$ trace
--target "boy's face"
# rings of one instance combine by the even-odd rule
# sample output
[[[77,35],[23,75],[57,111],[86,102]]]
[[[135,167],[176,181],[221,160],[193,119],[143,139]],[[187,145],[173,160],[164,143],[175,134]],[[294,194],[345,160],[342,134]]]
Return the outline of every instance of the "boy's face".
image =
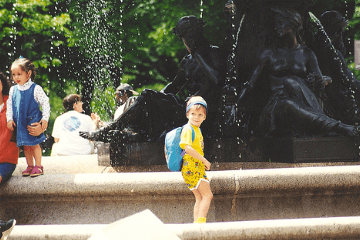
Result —
[[[27,74],[25,71],[24,72],[20,66],[16,65],[11,69],[11,73],[13,78],[16,83],[20,85],[24,85],[29,79],[31,75],[31,71],[30,70]]]
[[[190,123],[191,124],[197,127],[199,127],[206,118],[206,109],[203,107],[197,108],[196,104],[195,106],[191,107],[189,111],[188,111],[186,115]]]

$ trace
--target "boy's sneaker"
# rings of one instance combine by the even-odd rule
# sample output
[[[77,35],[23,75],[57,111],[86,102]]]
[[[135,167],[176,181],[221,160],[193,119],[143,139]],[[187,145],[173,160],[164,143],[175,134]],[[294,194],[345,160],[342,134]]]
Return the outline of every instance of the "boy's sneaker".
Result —
[[[25,171],[22,172],[22,175],[25,176],[29,176],[31,173],[34,167],[35,166],[31,166],[29,164]]]
[[[10,234],[16,223],[16,220],[14,219],[12,219],[6,222],[0,221],[0,240],[6,240]]]
[[[43,166],[34,166],[30,174],[31,177],[35,177],[41,175],[45,174],[44,173],[43,170]]]

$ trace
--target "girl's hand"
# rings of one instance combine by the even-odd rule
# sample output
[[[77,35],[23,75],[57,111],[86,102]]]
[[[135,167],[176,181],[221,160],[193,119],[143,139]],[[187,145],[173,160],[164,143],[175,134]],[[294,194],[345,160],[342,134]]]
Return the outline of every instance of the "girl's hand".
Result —
[[[7,127],[12,131],[14,131],[14,126],[16,126],[15,122],[11,120],[7,122]]]
[[[211,166],[211,164],[208,160],[204,159],[207,160],[203,162],[205,166],[206,171],[207,170],[210,170]]]
[[[48,122],[46,120],[42,120],[40,121],[42,126],[42,130],[45,131],[46,130],[48,126]]]

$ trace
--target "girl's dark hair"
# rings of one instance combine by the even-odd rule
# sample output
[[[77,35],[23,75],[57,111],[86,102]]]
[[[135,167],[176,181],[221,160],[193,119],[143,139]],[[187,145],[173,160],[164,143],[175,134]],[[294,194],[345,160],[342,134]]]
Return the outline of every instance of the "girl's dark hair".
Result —
[[[65,109],[65,112],[72,110],[74,110],[73,107],[74,103],[82,101],[81,100],[81,96],[77,94],[71,94],[67,96],[63,99],[63,105]]]
[[[9,95],[9,90],[11,86],[11,83],[9,79],[8,79],[4,73],[0,72],[0,77],[3,89],[2,88],[2,93],[3,97],[5,95]]]
[[[11,69],[16,66],[18,66],[24,71],[27,73],[28,73],[31,69],[32,73],[30,77],[33,81],[36,75],[36,69],[34,65],[29,59],[20,57],[22,58],[20,58],[16,59],[13,63],[12,62]],[[12,79],[12,76],[11,77]]]

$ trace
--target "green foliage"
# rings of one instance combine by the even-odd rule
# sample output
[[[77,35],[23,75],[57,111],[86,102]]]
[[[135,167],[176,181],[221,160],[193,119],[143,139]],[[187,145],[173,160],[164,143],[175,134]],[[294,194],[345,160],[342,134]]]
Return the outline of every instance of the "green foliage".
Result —
[[[349,22],[349,27],[353,29],[354,29],[354,38],[358,40],[360,39],[360,27],[359,29],[360,23],[360,0],[355,0],[355,9],[353,17]]]
[[[100,115],[98,116],[103,116],[101,121],[110,122],[113,120],[113,115],[115,112],[116,106],[116,102],[114,98],[115,94],[115,91],[113,87],[107,87],[103,92],[99,89],[95,89],[94,92],[95,95],[100,95],[101,97],[102,98],[97,98],[92,101],[91,105],[93,112],[95,112]]]

